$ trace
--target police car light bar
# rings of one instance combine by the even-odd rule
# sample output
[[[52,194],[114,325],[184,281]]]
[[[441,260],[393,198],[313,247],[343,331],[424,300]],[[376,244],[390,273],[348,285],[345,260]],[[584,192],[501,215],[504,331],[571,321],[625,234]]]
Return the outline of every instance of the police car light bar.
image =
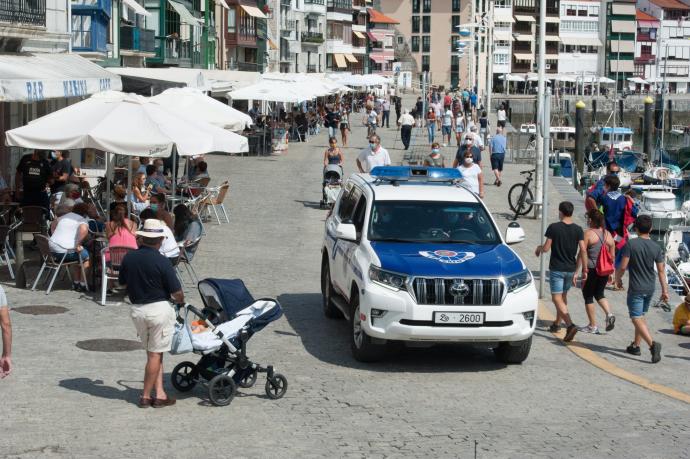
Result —
[[[377,166],[370,171],[370,175],[377,180],[394,182],[414,180],[433,182],[451,182],[462,178],[462,174],[458,169],[450,168],[421,167],[399,166]]]

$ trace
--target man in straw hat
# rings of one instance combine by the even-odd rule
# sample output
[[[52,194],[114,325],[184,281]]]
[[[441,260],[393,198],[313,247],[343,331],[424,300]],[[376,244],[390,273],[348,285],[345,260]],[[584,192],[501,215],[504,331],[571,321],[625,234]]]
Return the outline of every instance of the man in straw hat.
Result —
[[[175,404],[175,399],[169,398],[163,389],[163,353],[171,349],[173,329],[176,318],[170,303],[171,298],[175,303],[184,303],[184,294],[174,269],[169,260],[159,252],[165,233],[163,221],[155,219],[147,219],[142,230],[136,233],[139,238],[139,249],[129,253],[124,257],[119,273],[119,283],[125,285],[131,304],[131,316],[138,334],[147,353],[147,363],[145,368],[143,393],[138,402],[138,407],[145,408],[151,406],[158,408]],[[156,396],[151,397],[152,390]]]

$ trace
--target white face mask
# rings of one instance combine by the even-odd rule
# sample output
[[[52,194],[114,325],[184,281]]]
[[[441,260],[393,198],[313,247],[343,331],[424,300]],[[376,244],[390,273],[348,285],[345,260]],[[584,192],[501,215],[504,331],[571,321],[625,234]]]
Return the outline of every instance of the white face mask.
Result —
[[[466,157],[468,158],[464,158],[464,163],[468,165],[472,164],[473,162],[473,158],[471,157]]]

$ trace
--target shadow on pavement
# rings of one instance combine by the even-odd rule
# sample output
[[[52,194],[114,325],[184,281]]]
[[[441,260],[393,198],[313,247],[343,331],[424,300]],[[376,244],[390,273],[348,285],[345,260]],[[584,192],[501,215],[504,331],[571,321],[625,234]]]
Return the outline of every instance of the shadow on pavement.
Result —
[[[318,201],[312,201],[294,200],[294,202],[300,203],[306,208],[319,209],[323,209]]]
[[[431,347],[413,348],[394,345],[386,359],[378,363],[366,364],[358,362],[352,357],[349,338],[350,324],[344,319],[329,319],[324,316],[321,305],[321,295],[317,293],[304,293],[302,294],[283,294],[278,297],[286,318],[293,329],[299,336],[307,352],[323,362],[343,367],[385,372],[400,371],[425,373],[494,371],[502,369],[507,365],[496,362],[491,349],[467,344],[442,344]]]
[[[59,381],[59,386],[71,390],[84,393],[96,397],[110,399],[127,401],[135,404],[141,394],[141,389],[134,388],[127,385],[122,381],[117,381],[117,385],[123,388],[106,386],[102,380],[95,380],[88,378],[73,378]]]

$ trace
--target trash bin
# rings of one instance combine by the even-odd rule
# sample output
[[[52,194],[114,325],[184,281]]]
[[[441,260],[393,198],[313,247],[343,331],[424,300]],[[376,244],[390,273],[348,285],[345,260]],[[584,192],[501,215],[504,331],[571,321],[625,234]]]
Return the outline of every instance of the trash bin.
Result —
[[[556,177],[560,177],[561,175],[561,165],[559,164],[554,164],[552,165],[553,171],[553,176]]]

